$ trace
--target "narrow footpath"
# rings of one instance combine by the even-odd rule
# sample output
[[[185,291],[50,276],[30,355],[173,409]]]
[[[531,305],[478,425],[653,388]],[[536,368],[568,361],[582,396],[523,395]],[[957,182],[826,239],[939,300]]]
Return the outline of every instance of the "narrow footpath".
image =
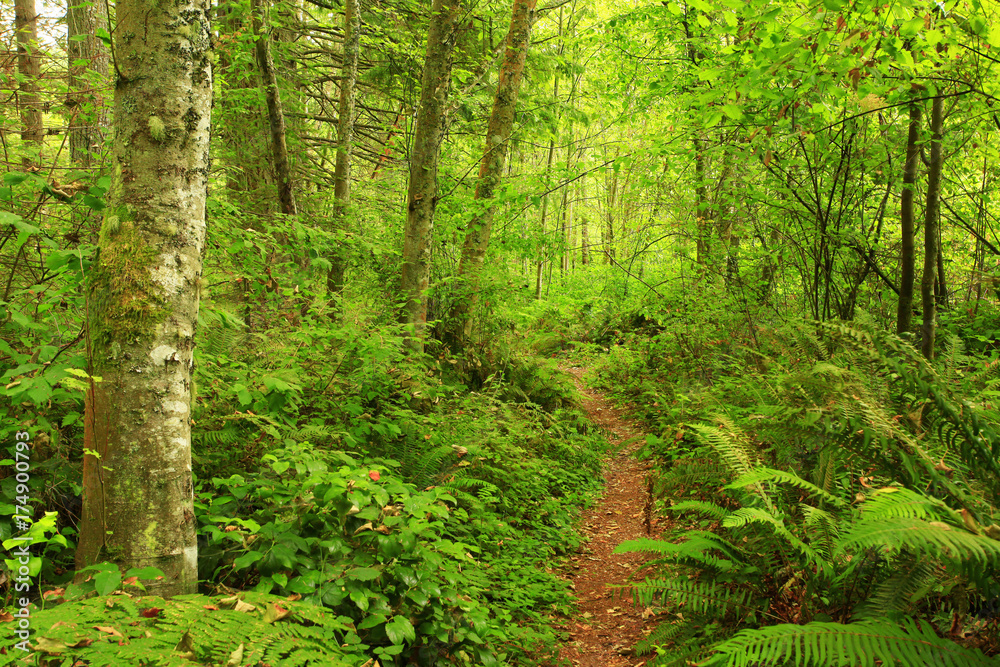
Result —
[[[623,542],[649,536],[657,538],[666,526],[664,519],[659,523],[650,501],[647,485],[650,468],[649,462],[635,460],[634,453],[644,444],[642,428],[602,394],[587,387],[582,380],[585,368],[564,366],[563,370],[570,374],[583,397],[582,408],[597,427],[606,433],[614,448],[604,463],[603,474],[605,484],[604,495],[582,517],[582,528],[588,539],[571,559],[570,579],[577,598],[577,616],[567,621],[568,641],[560,649],[559,656],[562,662],[581,667],[639,667],[646,664],[649,656],[637,657],[634,652],[634,645],[657,625],[653,610],[633,605],[631,597],[611,587],[627,584],[630,577],[649,556],[641,554],[613,554],[614,549]],[[620,444],[631,439],[635,440],[619,450]]]

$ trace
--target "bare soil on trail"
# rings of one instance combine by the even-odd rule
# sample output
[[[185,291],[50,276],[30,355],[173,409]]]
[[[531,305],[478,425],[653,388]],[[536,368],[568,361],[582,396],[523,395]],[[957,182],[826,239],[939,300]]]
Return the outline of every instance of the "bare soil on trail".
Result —
[[[646,487],[651,464],[636,459],[634,454],[644,443],[641,427],[601,393],[587,388],[582,379],[585,368],[562,366],[570,374],[583,397],[582,408],[596,427],[604,431],[615,448],[604,462],[603,473],[605,488],[602,496],[591,509],[583,513],[581,527],[588,539],[570,559],[568,574],[577,599],[578,613],[564,624],[570,638],[559,650],[560,663],[583,667],[639,667],[646,664],[648,657],[636,657],[634,645],[654,628],[658,620],[651,609],[633,605],[631,596],[611,587],[628,583],[632,575],[649,557],[643,554],[612,554],[613,550],[622,542],[645,537],[658,537],[668,524],[663,518],[658,520]],[[630,439],[636,439],[620,450],[616,446]]]

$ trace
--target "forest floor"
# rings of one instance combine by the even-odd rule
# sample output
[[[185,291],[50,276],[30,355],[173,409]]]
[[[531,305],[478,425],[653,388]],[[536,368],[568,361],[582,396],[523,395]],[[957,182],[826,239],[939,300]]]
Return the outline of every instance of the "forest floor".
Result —
[[[648,659],[635,656],[634,645],[658,624],[653,610],[634,605],[630,595],[612,587],[627,584],[637,570],[650,556],[642,554],[613,554],[614,548],[628,540],[658,536],[669,526],[665,520],[657,518],[647,487],[651,464],[635,459],[635,452],[644,444],[642,428],[628,416],[628,410],[619,408],[600,392],[587,387],[583,379],[586,369],[564,364],[561,368],[570,374],[583,397],[581,406],[595,426],[605,432],[613,447],[602,468],[605,485],[602,497],[581,516],[581,527],[587,540],[569,560],[567,571],[579,607],[575,617],[567,620],[564,628],[569,634],[569,641],[560,648],[559,657],[562,663],[582,667],[641,667]]]

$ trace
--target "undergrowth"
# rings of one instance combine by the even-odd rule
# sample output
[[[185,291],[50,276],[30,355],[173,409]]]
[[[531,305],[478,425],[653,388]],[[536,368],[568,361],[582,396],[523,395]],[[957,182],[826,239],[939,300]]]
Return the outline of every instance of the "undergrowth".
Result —
[[[47,372],[49,392],[38,396],[34,421],[8,425],[51,434],[51,455],[32,472],[51,489],[31,506],[37,514],[31,573],[41,590],[62,593],[32,598],[32,659],[39,664],[181,664],[317,664],[309,652],[324,647],[324,664],[439,665],[533,664],[553,654],[557,637],[551,620],[571,607],[568,586],[549,568],[553,558],[578,546],[573,518],[594,493],[603,443],[576,408],[573,388],[550,361],[542,360],[512,335],[470,347],[461,355],[408,355],[399,326],[352,321],[331,327],[325,316],[306,316],[293,327],[255,312],[252,320],[226,301],[204,304],[198,342],[192,434],[200,577],[204,596],[165,603],[102,595],[70,586],[77,517],[50,510],[57,498],[71,502],[79,492],[83,382],[74,382],[77,357],[68,357],[68,365],[22,366],[21,385]],[[11,368],[7,394],[30,402]],[[7,506],[0,537],[13,536],[12,506]],[[273,606],[289,612],[278,624],[264,617]],[[152,620],[138,612],[146,605],[164,610]],[[6,579],[6,604],[11,605],[16,591]],[[262,615],[226,607],[252,604]]]
[[[644,576],[619,591],[668,615],[636,648],[655,665],[967,665],[992,664],[1000,650],[996,574],[1000,559],[1000,439],[996,431],[996,361],[965,353],[959,337],[946,338],[935,364],[929,364],[911,345],[872,326],[801,321],[764,327],[746,318],[674,318],[667,314],[653,327],[630,334],[602,360],[597,380],[637,405],[652,433],[644,453],[659,465],[656,489],[659,510],[673,519],[673,529],[661,538],[622,543],[618,551],[651,554]]]

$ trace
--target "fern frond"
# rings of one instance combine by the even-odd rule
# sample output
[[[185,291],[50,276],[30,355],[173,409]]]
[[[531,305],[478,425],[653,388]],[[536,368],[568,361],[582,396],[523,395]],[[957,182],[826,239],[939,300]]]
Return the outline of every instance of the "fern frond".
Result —
[[[649,606],[655,602],[663,606],[672,606],[686,609],[688,613],[710,615],[715,619],[731,611],[746,613],[755,612],[761,605],[755,604],[751,591],[742,589],[731,590],[713,582],[703,582],[674,578],[672,579],[652,579],[624,586],[613,587],[632,593],[634,603],[638,605]]]
[[[890,613],[907,613],[923,600],[933,587],[941,581],[944,576],[948,576],[942,567],[931,559],[911,553],[893,561],[892,570],[888,577],[880,582],[855,613],[856,618],[884,618]]]
[[[833,514],[813,506],[802,504],[800,508],[804,517],[803,526],[815,530],[815,535],[811,535],[811,543],[815,545],[817,550],[827,561],[832,557],[837,539],[840,533],[838,520]]]
[[[740,560],[728,545],[718,540],[710,533],[702,533],[678,543],[669,542],[664,540],[642,539],[626,541],[616,547],[613,553],[654,553],[666,560],[699,567],[705,567],[721,572],[730,571],[734,566],[733,560]],[[709,551],[720,551],[731,559],[726,559],[710,554]]]
[[[869,521],[863,520],[854,525],[851,531],[842,537],[838,545],[838,553],[869,548],[891,548],[897,550],[906,549],[936,558],[963,563],[974,561],[980,564],[994,564],[1000,561],[1000,541],[982,537],[937,521],[931,522],[905,517]]]
[[[729,510],[723,508],[716,504],[708,502],[691,500],[676,503],[666,508],[667,511],[680,513],[685,512],[697,512],[707,516],[712,519],[717,521],[721,521],[729,514]]]
[[[865,520],[903,518],[926,519],[949,522],[958,528],[962,526],[961,515],[940,500],[906,488],[888,487],[877,490],[862,503],[861,507]]]
[[[795,665],[823,667],[871,667],[892,665],[950,667],[996,667],[1000,662],[986,656],[977,649],[967,649],[949,640],[938,637],[927,623],[922,627],[912,620],[906,619],[902,627],[882,621],[865,621],[849,624],[815,622],[804,625],[783,624],[742,631],[732,638],[714,647],[716,653],[705,667],[756,667],[760,665],[782,664],[793,661]]]
[[[635,649],[637,655],[644,655],[654,651],[656,647],[661,646],[670,642],[690,629],[689,624],[682,620],[675,620],[667,622],[662,622],[646,637],[637,643]]]
[[[741,475],[749,473],[756,463],[755,457],[750,450],[741,440],[742,432],[726,418],[718,417],[719,421],[723,423],[723,428],[700,424],[691,425],[691,428],[704,443],[712,447],[723,462],[737,475]]]
[[[761,466],[741,476],[724,488],[736,489],[752,485],[756,485],[758,489],[761,482],[776,482],[788,484],[807,492],[836,507],[844,507],[848,504],[840,498],[799,477],[794,473]]]
[[[724,520],[723,527],[741,527],[753,523],[759,523],[771,527],[774,533],[786,540],[788,544],[805,556],[811,564],[820,568],[828,575],[831,571],[831,565],[821,554],[797,537],[788,529],[783,520],[762,509],[745,507],[734,512]]]
[[[674,490],[692,488],[702,488],[720,479],[720,485],[732,478],[729,467],[713,461],[687,459],[675,462],[673,467],[667,472],[662,474],[657,483],[657,494],[662,495]]]

